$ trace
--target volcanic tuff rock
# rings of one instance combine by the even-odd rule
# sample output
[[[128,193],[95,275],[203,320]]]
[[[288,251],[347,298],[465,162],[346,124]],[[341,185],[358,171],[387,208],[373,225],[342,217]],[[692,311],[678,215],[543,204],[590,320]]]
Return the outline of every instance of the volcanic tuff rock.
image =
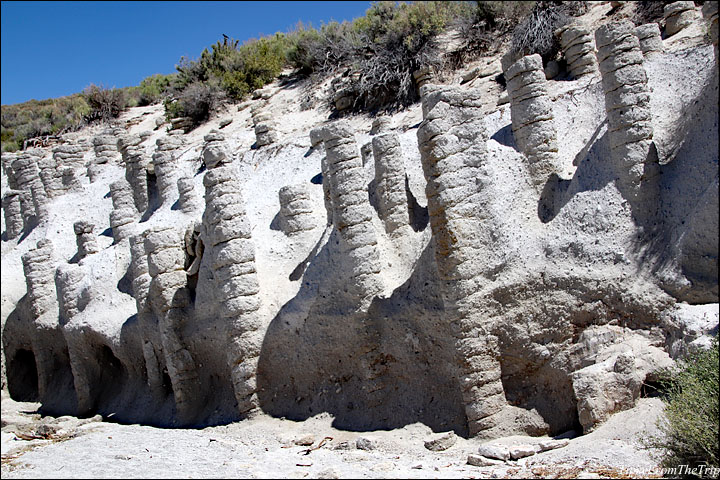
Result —
[[[88,127],[54,148],[3,155],[3,382],[13,397],[41,401],[44,410],[60,414],[111,414],[121,422],[198,426],[230,422],[263,413],[300,420],[328,411],[340,429],[387,429],[423,421],[435,431],[490,438],[514,434],[557,434],[572,429],[593,430],[617,411],[631,408],[656,372],[687,351],[704,346],[717,327],[718,83],[715,46],[696,41],[660,39],[656,28],[612,21],[595,29],[582,22],[558,32],[573,79],[548,80],[539,55],[504,57],[509,106],[487,94],[500,91],[492,75],[434,85],[430,70],[417,73],[422,103],[388,117],[351,116],[329,121],[320,108],[301,108],[296,87],[274,85],[260,93],[228,123],[213,119],[189,133],[152,130],[162,108],[141,106],[122,115],[120,128]],[[467,460],[474,464],[494,463],[484,457],[518,458],[560,445],[533,443],[523,449],[495,451],[489,446]],[[681,26],[689,9],[668,5],[669,25]],[[707,8],[706,19],[716,33],[717,13]],[[91,143],[94,149],[89,166],[84,157]]]

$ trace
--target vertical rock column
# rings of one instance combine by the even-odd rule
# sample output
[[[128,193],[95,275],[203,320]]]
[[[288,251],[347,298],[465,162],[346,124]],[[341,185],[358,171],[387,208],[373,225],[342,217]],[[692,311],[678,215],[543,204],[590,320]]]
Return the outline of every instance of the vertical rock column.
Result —
[[[514,63],[506,72],[507,87],[511,102],[511,115],[512,127],[515,139],[520,149],[529,160],[529,171],[533,184],[540,189],[555,170],[555,161],[558,149],[557,144],[557,137],[552,109],[552,104],[547,92],[547,84],[540,55],[535,54],[523,57]]]
[[[78,256],[80,260],[90,254],[96,253],[100,251],[95,235],[93,233],[94,225],[86,221],[78,221],[74,223],[74,229],[78,250]]]
[[[405,181],[406,176],[403,156],[398,135],[390,133],[375,137],[372,141],[373,156],[375,160],[375,176],[379,216],[383,220],[387,234],[393,234],[398,228],[409,224],[409,212]]]
[[[21,207],[21,192],[16,190],[9,190],[2,196],[2,207],[4,212],[6,232],[7,239],[10,240],[18,237],[22,231],[23,227],[23,219]]]
[[[195,192],[195,185],[193,179],[190,177],[185,176],[177,179],[177,186],[179,195],[178,204],[181,211],[186,213],[190,213],[199,207],[199,200]]]
[[[44,330],[48,329],[53,330],[57,327],[55,318],[58,307],[55,284],[55,261],[53,243],[48,239],[44,239],[37,242],[36,247],[29,250],[21,256],[27,287],[27,295],[30,302],[30,311],[35,322],[36,328]],[[38,381],[39,399],[45,399],[51,394],[47,389],[55,373],[53,369],[54,363],[51,348],[40,341],[39,345],[34,345],[34,353],[36,358],[38,373]],[[42,336],[39,331],[35,339],[46,338],[44,332]],[[39,319],[46,314],[53,314],[50,318],[46,317],[45,321]]]
[[[42,195],[40,191],[42,184],[39,178],[37,165],[34,156],[27,154],[21,154],[14,160],[12,165],[20,194],[21,209],[23,218],[24,229],[28,229],[35,225],[41,215],[38,214],[37,207],[39,202],[34,199],[34,195],[40,195],[42,200]]]
[[[332,211],[333,212],[332,202],[330,192],[329,174],[326,155],[321,158],[321,170],[323,193],[324,203],[326,211],[326,215],[327,225],[332,225],[333,221]],[[311,130],[309,134],[312,148],[314,148],[319,146],[324,148],[322,127],[318,127]]]
[[[147,377],[147,383],[154,398],[162,398],[162,387],[163,383],[161,358],[163,358],[162,343],[159,337],[158,324],[157,319],[153,313],[149,300],[150,284],[152,280],[149,271],[143,235],[135,235],[130,237],[129,241],[131,257],[132,287],[138,314],[138,319],[142,335],[142,349],[146,367]]]
[[[60,321],[61,325],[65,324],[78,314],[81,310],[83,300],[82,295],[83,289],[87,286],[86,281],[86,274],[82,267],[76,264],[70,264],[66,263],[58,266],[55,273],[55,283],[60,315]]]
[[[632,23],[626,21],[607,24],[598,28],[595,33],[599,61],[603,87],[605,94],[605,104],[608,120],[608,134],[612,158],[616,171],[618,188],[632,206],[636,208],[641,200],[641,186],[649,164],[653,134],[649,104],[650,100],[646,73],[643,66],[643,57]]]
[[[57,166],[57,170],[61,180],[64,190],[69,191],[79,191],[82,187],[82,177],[87,170],[84,157],[84,146],[80,144],[64,144],[58,146],[53,149],[53,156]]]
[[[156,142],[157,150],[152,156],[159,194],[161,199],[161,204],[167,204],[173,201],[177,196],[176,164],[175,151],[182,145],[182,141],[181,137],[175,136],[167,136],[159,138]]]
[[[145,232],[144,246],[147,253],[148,271],[152,279],[149,288],[149,297],[152,308],[159,320],[160,334],[165,361],[172,384],[179,421],[184,424],[191,421],[202,395],[197,389],[198,377],[195,362],[182,339],[182,329],[187,319],[185,309],[191,302],[186,273],[184,269],[185,259],[185,251],[183,247],[183,233],[176,229],[158,227]]]
[[[7,176],[8,186],[12,189],[18,189],[17,185],[16,176],[12,166],[13,162],[17,159],[17,154],[9,152],[6,152],[1,154],[2,169],[3,173]]]
[[[126,150],[125,158],[126,178],[131,187],[135,206],[138,212],[142,214],[148,209],[149,203],[146,162],[144,155],[144,151],[141,147],[135,146],[129,146]]]
[[[137,210],[135,206],[130,185],[126,180],[122,179],[110,184],[110,191],[113,205],[113,209],[110,214],[110,225],[112,229],[113,239],[117,243],[127,238],[131,233],[133,229],[133,223],[136,219],[137,215]]]
[[[120,155],[117,146],[117,139],[113,136],[107,133],[95,137],[92,142],[93,143],[95,158],[88,166],[88,175],[93,183],[102,170],[106,165],[115,163]]]
[[[660,29],[657,23],[649,23],[635,27],[635,34],[638,38],[639,42],[639,46],[643,54],[646,55],[656,52],[662,52],[664,47],[663,41],[662,41]]]
[[[280,221],[283,232],[290,236],[294,236],[303,232],[312,230],[316,227],[316,223],[313,211],[309,188],[305,184],[283,186],[279,191],[280,213]]]
[[[501,369],[496,337],[492,334],[492,326],[485,324],[478,307],[482,299],[478,291],[486,277],[491,278],[498,262],[494,257],[496,239],[493,225],[481,224],[479,220],[485,216],[480,210],[484,200],[477,179],[483,178],[482,164],[486,155],[486,134],[482,125],[481,96],[479,92],[462,89],[446,89],[422,93],[424,119],[417,132],[423,170],[427,183],[426,190],[438,272],[441,279],[443,299],[454,340],[462,394],[470,435],[490,436],[489,432],[497,423],[498,414],[507,403],[501,381]]]
[[[351,267],[349,290],[352,295],[360,300],[359,305],[360,310],[365,310],[374,296],[384,288],[379,274],[381,269],[379,250],[375,231],[371,221],[372,208],[369,203],[364,171],[352,130],[348,123],[337,122],[322,129],[327,161],[330,192],[333,208],[333,221],[344,242]]]
[[[688,26],[696,19],[697,13],[695,10],[695,5],[693,1],[679,1],[665,5],[663,11],[663,16],[666,24],[665,29],[667,36],[672,36]]]
[[[275,130],[275,125],[269,112],[261,110],[264,106],[265,101],[263,104],[259,104],[255,107],[253,107],[252,112],[253,123],[256,136],[256,145],[259,147],[271,144],[277,142],[278,138],[277,134]]]
[[[597,63],[594,50],[593,38],[588,29],[579,25],[571,25],[558,29],[556,33],[560,38],[561,47],[571,75],[576,79],[588,74],[592,74],[597,72]]]
[[[52,154],[42,156],[38,159],[39,175],[49,198],[54,198],[62,195],[65,191],[62,181],[62,174],[58,168],[57,162]]]
[[[211,254],[211,267],[215,281],[218,311],[225,325],[228,342],[227,359],[240,414],[249,414],[258,407],[256,373],[262,339],[261,327],[259,287],[255,265],[254,247],[251,237],[251,227],[246,217],[240,184],[237,178],[237,173],[230,164],[231,157],[224,151],[221,143],[213,142],[205,147],[202,157],[209,169],[203,179],[206,206],[203,216],[203,236],[206,252]]]

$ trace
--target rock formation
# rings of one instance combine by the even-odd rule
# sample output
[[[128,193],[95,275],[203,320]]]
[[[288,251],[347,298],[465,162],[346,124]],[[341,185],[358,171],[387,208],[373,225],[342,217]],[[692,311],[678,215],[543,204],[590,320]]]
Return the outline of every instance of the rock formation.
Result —
[[[283,186],[279,191],[279,198],[280,208],[279,217],[282,231],[290,236],[294,236],[303,232],[312,230],[317,227],[310,196],[309,186],[305,184]]]
[[[199,205],[199,200],[196,194],[194,182],[191,177],[182,177],[177,179],[177,187],[179,195],[178,201],[179,209],[184,212],[187,213],[194,211]]]
[[[149,206],[147,161],[144,150],[140,147],[136,146],[130,146],[125,149],[124,155],[126,172],[125,177],[131,187],[135,206],[138,212],[141,214],[145,213]]]
[[[113,237],[116,243],[128,238],[132,230],[132,225],[135,221],[137,216],[137,210],[134,203],[131,186],[125,179],[121,179],[110,184],[110,191],[113,205],[113,209],[110,215],[110,226],[112,229]]]
[[[486,134],[481,124],[481,99],[479,93],[442,89],[423,94],[424,119],[417,133],[424,175],[427,181],[426,191],[439,277],[443,283],[442,294],[452,331],[455,336],[456,361],[459,368],[463,402],[471,435],[484,435],[497,424],[496,417],[506,403],[500,378],[501,368],[498,360],[497,339],[477,311],[477,298],[473,294],[478,288],[478,281],[489,272],[483,270],[484,263],[476,260],[482,240],[487,238],[476,221],[479,214],[475,200],[479,191],[475,180],[479,177],[485,153]]]
[[[44,199],[44,188],[40,179],[35,156],[29,153],[23,153],[16,158],[12,164],[13,171],[17,184],[17,188],[20,192],[20,202],[23,219],[23,228],[26,230],[33,227],[39,220],[43,213],[38,211],[38,207],[43,208],[42,204]]]
[[[511,100],[511,113],[513,134],[520,149],[525,155],[529,162],[528,166],[533,183],[537,186],[544,184],[550,174],[556,170],[555,161],[557,154],[557,138],[551,101],[547,93],[546,79],[542,66],[542,59],[538,54],[523,57],[512,65],[506,72],[507,89]]]
[[[147,254],[148,272],[151,278],[148,300],[153,312],[157,317],[165,362],[172,385],[179,422],[185,424],[192,420],[198,406],[197,403],[202,397],[195,391],[198,377],[197,366],[181,333],[188,318],[186,308],[191,305],[190,293],[187,287],[187,276],[184,268],[186,254],[182,245],[183,237],[180,231],[172,227],[148,229],[144,234],[144,246]]]
[[[100,250],[95,237],[93,233],[94,225],[86,221],[79,221],[74,223],[74,232],[75,232],[78,249],[78,257],[81,259],[90,254],[96,253]]]
[[[593,39],[589,31],[584,26],[573,24],[569,24],[557,30],[555,33],[559,37],[563,54],[567,62],[570,74],[576,79],[588,74],[593,74],[597,72],[597,64],[594,51]]]
[[[255,266],[255,250],[252,242],[250,225],[246,217],[240,185],[230,157],[221,158],[216,152],[221,151],[218,146],[213,149],[207,147],[203,152],[203,159],[209,170],[203,179],[206,205],[203,217],[203,230],[202,237],[206,250],[204,255],[210,255],[212,273],[214,277],[219,314],[226,330],[227,346],[227,360],[239,413],[246,415],[258,408],[256,372],[262,338],[260,329],[261,325],[259,287]]]
[[[2,201],[2,206],[4,213],[7,239],[13,239],[18,237],[22,231],[23,227],[23,220],[21,206],[21,192],[16,190],[9,190],[3,194]]]
[[[88,166],[88,174],[91,182],[95,181],[105,165],[110,165],[119,163],[121,156],[118,149],[118,140],[109,132],[95,137],[92,142],[94,147],[95,159]]]
[[[399,228],[409,224],[409,216],[408,201],[405,184],[406,179],[404,161],[400,145],[399,138],[396,134],[389,133],[375,137],[372,141],[373,156],[375,160],[375,171],[376,193],[378,205],[378,213],[385,225],[386,232],[391,235]]]
[[[665,24],[665,31],[668,37],[674,35],[694,22],[697,17],[697,13],[695,10],[695,4],[691,1],[678,1],[664,6],[663,13]]]
[[[643,202],[652,201],[652,193],[648,184],[643,189],[643,182],[652,176],[653,168],[658,161],[652,145],[653,131],[651,113],[649,107],[650,96],[647,87],[647,76],[643,66],[643,55],[640,49],[638,39],[634,33],[634,26],[629,22],[617,22],[599,27],[595,33],[598,50],[597,54],[602,76],[602,83],[605,94],[605,104],[608,120],[608,132],[611,154],[616,170],[618,188],[630,203],[637,209],[647,209]]]
[[[326,156],[330,196],[332,203],[334,225],[339,231],[352,267],[349,282],[349,289],[358,299],[359,309],[364,309],[375,294],[382,290],[383,286],[380,274],[380,262],[376,236],[371,220],[371,210],[364,181],[364,171],[352,130],[344,123],[337,122],[322,129]]]
[[[170,202],[178,196],[177,188],[175,151],[182,145],[182,141],[180,137],[174,136],[167,136],[156,140],[157,150],[152,157],[157,184],[160,197],[162,204]]]
[[[252,114],[254,130],[256,135],[256,143],[257,147],[265,146],[277,142],[278,137],[276,132],[274,123],[271,114],[263,110],[265,106],[265,102],[262,101],[252,108]]]
[[[664,48],[660,30],[658,24],[653,22],[635,27],[635,35],[638,37],[639,45],[644,56],[656,52],[662,52]]]

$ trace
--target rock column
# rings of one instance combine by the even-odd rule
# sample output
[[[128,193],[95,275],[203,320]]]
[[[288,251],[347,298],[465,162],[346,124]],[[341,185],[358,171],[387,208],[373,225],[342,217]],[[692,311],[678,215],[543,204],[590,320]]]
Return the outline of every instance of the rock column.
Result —
[[[256,136],[256,143],[257,147],[268,145],[277,142],[278,138],[277,134],[275,130],[275,126],[270,113],[262,110],[265,102],[263,104],[259,104],[252,109],[252,115],[254,128]]]
[[[638,39],[634,33],[634,27],[630,22],[625,21],[602,25],[595,33],[599,61],[608,120],[608,134],[612,158],[616,169],[617,187],[633,207],[641,200],[641,184],[645,178],[652,146],[653,130],[651,121],[650,102],[646,73],[643,66],[643,58]]]
[[[132,194],[132,190],[129,183],[126,180],[122,179],[110,184],[110,189],[113,205],[113,209],[110,214],[110,225],[112,229],[114,241],[117,243],[127,238],[131,233],[133,229],[133,223],[136,219],[137,213]]]
[[[76,264],[69,264],[65,263],[58,266],[55,273],[55,282],[60,314],[60,324],[63,325],[67,323],[80,312],[83,305],[83,290],[86,286],[86,275],[82,267]]]
[[[306,184],[283,186],[279,191],[280,213],[280,221],[283,232],[290,236],[294,236],[303,232],[312,230],[316,227],[316,223],[313,211],[309,188]]]
[[[556,33],[560,38],[561,47],[569,69],[570,74],[576,79],[589,74],[593,74],[597,72],[597,65],[594,50],[593,38],[588,29],[579,25],[570,25],[557,30]]]
[[[23,219],[21,207],[21,192],[16,190],[9,190],[2,196],[2,207],[4,212],[6,232],[7,239],[10,240],[18,237],[22,231],[23,227]]]
[[[31,249],[22,256],[23,267],[26,279],[28,297],[30,301],[32,314],[36,318],[56,308],[56,291],[54,279],[55,268],[54,265],[54,249],[51,241],[47,239],[39,240],[35,249]]]
[[[86,221],[78,221],[74,223],[74,229],[78,250],[78,256],[80,260],[90,254],[96,253],[100,251],[95,235],[93,233],[94,225]]]
[[[175,152],[182,144],[181,137],[175,136],[166,136],[158,139],[156,143],[157,148],[156,152],[152,156],[158,189],[162,204],[167,204],[173,200],[177,195],[176,164]]]
[[[14,189],[18,189],[16,177],[14,170],[12,166],[13,162],[17,159],[18,155],[10,152],[6,152],[2,154],[1,158],[2,164],[2,170],[7,177],[8,184],[9,188]]]
[[[142,334],[142,349],[146,367],[148,387],[155,398],[161,398],[163,389],[162,362],[163,357],[162,342],[160,338],[157,318],[153,313],[149,300],[150,284],[152,280],[149,271],[144,237],[140,235],[135,235],[130,237],[129,243],[131,256],[132,287],[138,314],[138,320]]]
[[[189,213],[195,210],[199,207],[199,200],[195,192],[195,185],[193,179],[185,176],[177,179],[177,185],[179,196],[178,203],[179,207],[182,212]]]
[[[254,247],[251,237],[251,227],[246,217],[240,184],[237,178],[237,172],[229,165],[230,159],[226,154],[219,162],[219,146],[215,146],[214,151],[207,149],[203,152],[204,161],[210,168],[203,178],[206,208],[203,217],[203,238],[206,254],[211,253],[211,267],[215,280],[218,311],[225,325],[228,342],[227,359],[240,414],[249,414],[258,407],[256,373],[262,339],[259,288],[255,265]]]
[[[185,251],[183,247],[183,233],[176,229],[171,228],[155,228],[145,232],[144,246],[147,253],[148,271],[152,279],[149,290],[150,303],[159,320],[160,334],[165,361],[172,384],[178,417],[181,423],[185,424],[191,421],[202,395],[197,391],[198,379],[196,365],[182,338],[181,331],[187,319],[185,309],[191,302],[184,265],[185,261]]]
[[[409,212],[405,181],[406,176],[403,156],[398,134],[385,134],[375,137],[372,141],[373,156],[375,160],[375,177],[378,207],[378,212],[385,225],[386,233],[393,234],[398,228],[409,224]]]
[[[529,160],[529,171],[533,184],[538,188],[542,188],[551,173],[555,172],[555,161],[558,149],[557,144],[557,137],[552,109],[552,103],[547,92],[547,84],[540,55],[535,54],[523,57],[512,65],[506,72],[507,87],[511,102],[511,114],[512,128],[517,145]]]
[[[48,197],[53,198],[60,196],[66,191],[62,181],[62,173],[58,168],[57,162],[54,157],[54,155],[43,155],[38,159],[39,175],[44,186]]]
[[[95,158],[93,162],[88,165],[88,175],[92,183],[95,180],[106,165],[111,164],[115,164],[120,156],[117,145],[117,139],[113,136],[108,134],[98,136],[93,139],[93,143]]]
[[[381,268],[379,251],[375,231],[371,221],[372,208],[369,203],[364,170],[351,127],[343,122],[337,122],[323,129],[323,135],[327,161],[330,192],[333,208],[333,221],[344,243],[351,266],[349,290],[356,298],[360,299],[359,306],[360,310],[364,310],[375,295],[384,289],[379,275]]]
[[[34,157],[28,154],[21,154],[14,160],[12,165],[15,175],[20,196],[21,209],[23,218],[24,229],[28,230],[30,227],[34,226],[37,221],[39,216],[36,207],[37,202],[33,199],[33,194],[39,194],[42,184],[39,178],[37,165]]]
[[[125,177],[131,187],[135,206],[138,212],[142,214],[148,209],[149,201],[147,179],[146,159],[144,157],[144,151],[141,147],[135,146],[131,146],[126,149],[125,161],[126,173]]]
[[[661,35],[660,29],[657,23],[649,23],[635,27],[635,34],[638,38],[639,42],[639,46],[644,56],[656,52],[662,52],[664,47]]]
[[[478,306],[482,299],[478,297],[482,282],[492,278],[496,262],[490,261],[495,251],[493,225],[482,225],[479,221],[483,214],[480,210],[483,200],[477,179],[483,178],[482,165],[486,155],[486,134],[482,125],[481,93],[462,89],[442,89],[423,93],[422,101],[425,117],[417,132],[423,170],[427,183],[426,190],[438,272],[443,285],[442,292],[454,339],[462,394],[470,435],[490,436],[489,432],[497,423],[498,414],[507,403],[505,399],[496,337],[479,312]]]

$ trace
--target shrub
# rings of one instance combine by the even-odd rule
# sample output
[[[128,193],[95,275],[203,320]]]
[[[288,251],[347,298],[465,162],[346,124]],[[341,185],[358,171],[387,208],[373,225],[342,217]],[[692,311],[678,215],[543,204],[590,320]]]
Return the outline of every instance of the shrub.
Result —
[[[684,360],[679,362],[679,368],[668,372],[664,385],[666,407],[664,420],[659,423],[660,435],[646,441],[646,446],[662,449],[662,467],[671,468],[681,465],[688,465],[692,468],[701,466],[720,467],[720,450],[718,440],[718,426],[720,422],[719,409],[719,371],[718,341],[715,337],[710,349],[693,353]]]
[[[143,106],[155,104],[161,102],[170,90],[173,81],[177,74],[164,75],[160,74],[155,74],[142,80],[139,86],[139,105]]]
[[[115,88],[111,89],[92,84],[83,91],[84,97],[90,107],[90,111],[86,117],[88,121],[100,120],[106,122],[118,116],[125,107],[126,98],[123,91]]]
[[[457,50],[450,53],[450,68],[457,69],[469,61],[489,52],[494,53],[498,50],[504,38],[519,24],[521,20],[529,14],[536,2],[530,1],[505,2],[499,1],[477,1],[475,7],[466,6],[466,10],[455,19],[454,23],[464,41],[463,45]]]
[[[224,98],[224,93],[216,82],[213,81],[209,82],[196,82],[190,85],[183,90],[178,99],[169,99],[164,102],[166,113],[166,117],[168,120],[179,117],[190,117],[193,121],[193,125],[199,125],[208,119],[210,115]]]
[[[570,16],[581,14],[588,7],[579,2],[537,1],[530,13],[513,31],[511,50],[522,55],[541,54],[544,64],[555,58],[560,50],[559,39],[555,36],[554,31],[561,26],[565,25],[570,20]]]

